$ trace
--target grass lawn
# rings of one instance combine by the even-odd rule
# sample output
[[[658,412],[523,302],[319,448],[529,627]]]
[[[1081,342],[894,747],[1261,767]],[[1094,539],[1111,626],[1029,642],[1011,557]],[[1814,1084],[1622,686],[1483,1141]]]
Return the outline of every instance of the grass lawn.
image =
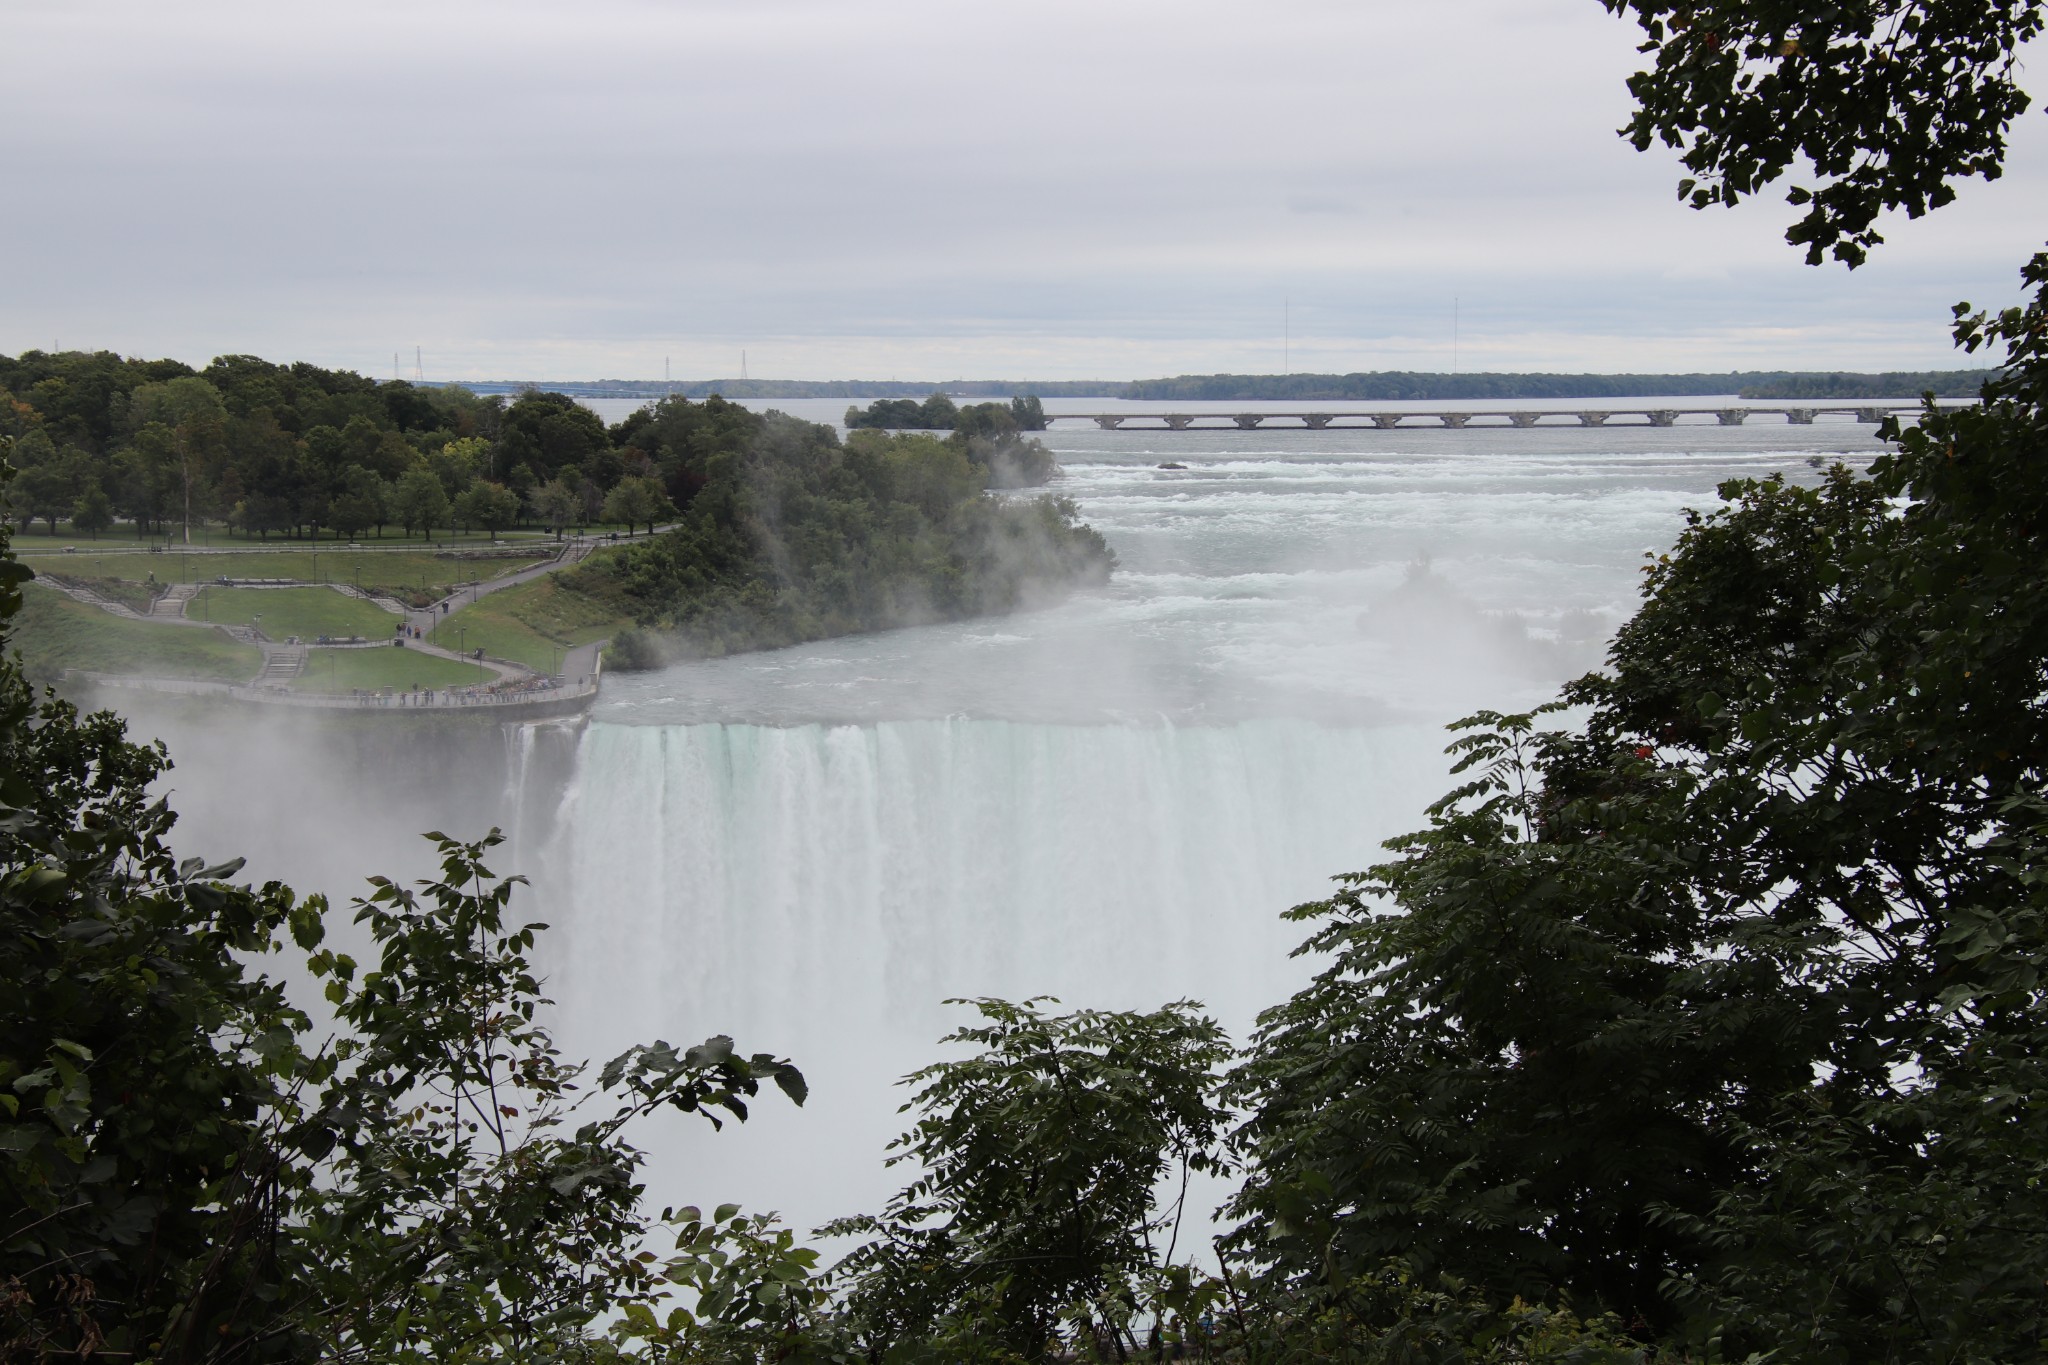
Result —
[[[260,651],[216,631],[124,620],[32,583],[25,588],[23,609],[12,636],[30,676],[47,682],[67,667],[109,673],[245,682],[253,678],[262,666]]]
[[[209,587],[187,607],[187,616],[219,624],[253,625],[260,614],[262,634],[278,642],[295,635],[309,642],[322,635],[345,637],[359,635],[373,641],[390,637],[400,618],[368,602],[323,587],[276,589]]]
[[[632,618],[616,604],[565,587],[553,573],[484,597],[442,619],[430,635],[431,642],[449,649],[482,647],[492,656],[518,662],[545,674],[553,670],[562,651],[611,636],[633,624]]]
[[[407,691],[415,686],[440,688],[478,683],[479,666],[393,646],[371,648],[310,650],[305,670],[290,684],[297,691],[345,693],[355,689]],[[484,669],[481,680],[494,681],[497,674]]]

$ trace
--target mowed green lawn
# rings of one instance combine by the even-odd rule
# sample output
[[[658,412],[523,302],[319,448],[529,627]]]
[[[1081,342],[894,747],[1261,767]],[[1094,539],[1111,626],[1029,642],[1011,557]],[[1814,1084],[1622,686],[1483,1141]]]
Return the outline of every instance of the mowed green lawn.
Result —
[[[272,589],[208,587],[186,607],[187,617],[217,624],[258,625],[266,637],[280,641],[294,635],[310,642],[321,635],[346,637],[359,635],[374,641],[390,637],[401,618],[361,599],[321,587]]]
[[[395,646],[345,649],[314,647],[309,653],[305,668],[290,686],[299,691],[347,693],[357,689],[407,691],[416,687],[441,688],[474,684],[480,681],[479,666]],[[494,681],[497,675],[486,668],[481,674],[481,681]]]
[[[78,602],[50,588],[30,583],[24,591],[24,607],[11,637],[31,677],[48,681],[67,668],[107,673],[239,682],[251,680],[263,665],[258,648],[238,642],[219,631],[127,620]]]
[[[633,624],[632,618],[616,605],[564,586],[556,574],[549,574],[483,597],[442,619],[428,637],[432,643],[451,649],[483,647],[488,655],[517,662],[544,673],[551,672],[567,649],[610,637]]]

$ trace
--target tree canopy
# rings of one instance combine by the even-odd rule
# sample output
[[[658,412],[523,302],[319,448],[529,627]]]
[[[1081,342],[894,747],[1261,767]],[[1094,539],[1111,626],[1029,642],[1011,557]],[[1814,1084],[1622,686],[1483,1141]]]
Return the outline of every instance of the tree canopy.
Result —
[[[720,654],[901,625],[1003,613],[1106,579],[1115,560],[1098,533],[1079,523],[1073,502],[1055,497],[1000,499],[984,489],[1042,482],[1052,474],[1050,455],[1024,469],[1008,460],[1009,447],[989,438],[857,430],[842,444],[832,428],[773,413],[757,414],[715,398],[701,404],[673,397],[650,409],[630,438],[689,492],[670,532],[567,574],[570,585],[626,606],[650,634],[622,641],[613,662],[649,666],[674,653]],[[627,497],[654,492],[627,479],[614,512],[624,518]],[[671,515],[651,503],[631,509],[642,522]]]
[[[1810,0],[1744,3],[1739,0],[1601,0],[1609,10],[1637,18],[1654,64],[1628,81],[1639,107],[1623,132],[1639,150],[1658,142],[1678,149],[1692,177],[1680,182],[1679,196],[1696,208],[1736,204],[1800,168],[1789,198],[1806,212],[1785,234],[1816,265],[1830,254],[1853,269],[1882,238],[1875,225],[1882,211],[1902,209],[1915,219],[1954,200],[1958,180],[2001,176],[2009,125],[2030,106],[2017,81],[2020,45],[2042,31],[2040,0],[1861,0],[1843,5]]]

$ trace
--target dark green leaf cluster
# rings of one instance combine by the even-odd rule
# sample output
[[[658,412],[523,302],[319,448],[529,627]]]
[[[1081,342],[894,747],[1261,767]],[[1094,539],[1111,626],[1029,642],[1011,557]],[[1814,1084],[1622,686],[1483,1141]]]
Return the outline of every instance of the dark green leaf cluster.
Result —
[[[368,966],[323,945],[327,906],[274,883],[257,890],[228,884],[240,865],[174,861],[166,843],[173,815],[146,791],[167,765],[161,749],[128,743],[119,719],[32,696],[12,656],[0,657],[0,1065],[0,1362],[103,1358],[166,1362],[543,1360],[591,1357],[590,1327],[614,1308],[664,1293],[642,1259],[637,1152],[623,1140],[625,1126],[656,1109],[741,1118],[764,1083],[802,1102],[804,1078],[775,1056],[742,1057],[724,1037],[681,1051],[662,1042],[627,1052],[598,1078],[617,1098],[599,1117],[579,1117],[578,1068],[562,1064],[538,1019],[539,983],[527,958],[539,927],[506,919],[517,880],[494,879],[482,861],[498,836],[465,843],[436,834],[442,874],[414,891],[377,878],[355,917],[377,954]],[[257,969],[265,955],[298,950],[324,994],[322,1028]],[[18,611],[21,572],[0,531],[0,623]]]
[[[2029,266],[2034,302],[1993,319],[1963,313],[1964,344],[2004,343],[2012,362],[1978,409],[1928,411],[1863,478],[1837,467],[1814,489],[1768,480],[1727,484],[1725,510],[1693,517],[1676,550],[1649,565],[1643,610],[1618,634],[1607,669],[1568,689],[1583,726],[1545,732],[1535,716],[1479,715],[1455,748],[1472,779],[1433,808],[1430,828],[1393,844],[1398,860],[1347,879],[1337,898],[1298,909],[1327,964],[1309,989],[1271,1013],[1230,1091],[1251,1113],[1238,1141],[1253,1173],[1238,1201],[1237,1247],[1287,1281],[1339,1282],[1390,1258],[1506,1295],[1613,1313],[1697,1349],[1713,1338],[1811,1361],[2017,1359],[2039,1350],[2048,1255],[2048,981],[2048,792],[2048,477],[2047,256]]]
[[[759,415],[720,400],[669,399],[649,410],[631,436],[687,489],[687,503],[673,531],[574,572],[569,581],[596,595],[628,602],[644,628],[613,659],[614,665],[658,663],[675,655],[725,654],[896,626],[1008,612],[1105,579],[1115,560],[1098,534],[1078,522],[1072,502],[1060,498],[1009,499],[988,495],[987,486],[1045,481],[1052,457],[1037,442],[957,433],[948,438],[857,430],[842,444],[832,429],[773,413]]]
[[[1658,142],[1676,148],[1693,178],[1680,182],[1679,197],[1696,208],[1739,203],[1798,166],[1812,181],[1792,188],[1789,198],[1807,211],[1785,234],[1816,265],[1828,254],[1855,268],[1882,239],[1874,226],[1882,211],[1902,209],[1914,219],[1953,200],[1956,180],[2001,175],[2007,128],[2030,104],[2015,80],[2019,47],[2042,30],[2040,0],[1861,0],[1837,4],[1814,0],[1706,0],[1602,0],[1609,10],[1639,19],[1655,64],[1628,81],[1639,110],[1623,132],[1639,150]]]
[[[1089,1011],[1050,1016],[1037,1001],[984,1000],[970,1002],[986,1022],[951,1033],[942,1043],[976,1047],[974,1056],[933,1065],[907,1078],[918,1120],[896,1144],[895,1162],[915,1162],[918,1174],[878,1218],[850,1219],[827,1230],[872,1238],[835,1269],[855,1333],[873,1352],[986,1336],[1023,1359],[1040,1359],[1075,1312],[1126,1338],[1138,1313],[1141,1282],[1173,1263],[1183,1197],[1154,1215],[1155,1189],[1170,1177],[1184,1194],[1190,1172],[1217,1169],[1215,1145],[1223,1117],[1210,1100],[1216,1071],[1230,1052],[1218,1026],[1184,1001],[1144,1014]]]

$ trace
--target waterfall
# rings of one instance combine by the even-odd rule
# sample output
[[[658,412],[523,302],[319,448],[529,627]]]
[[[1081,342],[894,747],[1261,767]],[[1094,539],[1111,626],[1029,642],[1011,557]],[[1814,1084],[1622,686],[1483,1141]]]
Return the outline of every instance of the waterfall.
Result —
[[[748,1129],[714,1138],[671,1128],[657,1143],[656,1198],[745,1199],[814,1220],[873,1206],[891,1181],[881,1168],[882,1144],[898,1129],[896,1077],[937,1057],[936,1037],[965,1018],[946,997],[1055,994],[1069,1007],[1147,1008],[1177,998],[1201,999],[1240,1038],[1258,1010],[1285,997],[1309,970],[1288,955],[1305,931],[1278,918],[1289,905],[1326,894],[1330,876],[1376,862],[1380,840],[1419,823],[1421,806],[1445,786],[1442,732],[1426,726],[1344,729],[1276,718],[1223,727],[1099,727],[956,719],[834,726],[591,724],[581,737],[571,781],[545,847],[520,862],[539,869],[539,896],[554,930],[542,940],[567,1051],[598,1058],[657,1036],[680,1042],[729,1031],[745,1049],[783,1052],[808,1071],[815,1099],[800,1117],[765,1099]]]

